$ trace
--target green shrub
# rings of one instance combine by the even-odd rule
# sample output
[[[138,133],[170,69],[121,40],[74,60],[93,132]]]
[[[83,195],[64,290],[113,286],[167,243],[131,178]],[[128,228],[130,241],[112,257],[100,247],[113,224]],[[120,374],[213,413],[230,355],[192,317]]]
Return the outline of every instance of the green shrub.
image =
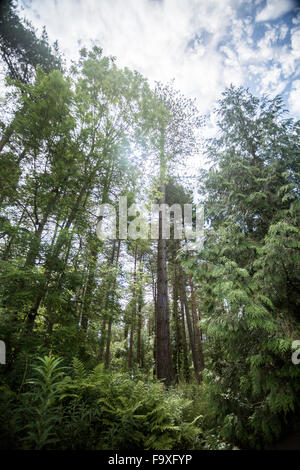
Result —
[[[61,392],[60,388],[63,381],[64,372],[61,366],[62,359],[49,356],[45,356],[42,358],[37,358],[40,364],[32,368],[35,375],[26,381],[28,388],[22,395],[17,411],[19,415],[23,415],[24,424],[23,429],[25,435],[21,440],[23,444],[22,447],[26,449],[44,449],[55,448],[58,442],[58,439],[56,431],[62,420],[62,411],[59,399]]]
[[[203,436],[199,424],[201,417],[195,415],[195,406],[192,398],[185,396],[183,388],[175,389],[171,388],[166,390],[161,382],[142,377],[134,378],[127,373],[106,371],[101,364],[90,371],[75,357],[69,376],[66,373],[66,368],[62,367],[62,359],[49,356],[45,356],[37,359],[38,364],[34,365],[19,394],[12,392],[8,387],[4,387],[0,407],[3,412],[1,419],[3,441],[2,448],[47,450],[51,449],[90,450],[124,450],[131,449],[148,450],[197,449]],[[9,410],[5,409],[4,394],[10,405]]]
[[[201,431],[197,425],[198,418],[188,421],[184,419],[185,411],[191,404],[191,400],[184,398],[181,393],[172,389],[166,391],[161,383],[153,381],[134,380],[127,373],[106,372],[100,364],[91,373],[87,373],[79,361],[75,359],[73,368],[74,374],[73,378],[68,378],[64,384],[64,391],[62,397],[64,408],[68,410],[64,420],[74,423],[68,427],[73,429],[70,438],[66,438],[64,445],[74,447],[75,442],[82,446],[74,437],[80,433],[74,421],[81,422],[80,417],[89,410],[88,420],[89,426],[85,435],[87,447],[99,449],[177,449],[196,448]],[[76,414],[70,407],[72,402],[76,409]],[[66,403],[69,408],[65,407]]]

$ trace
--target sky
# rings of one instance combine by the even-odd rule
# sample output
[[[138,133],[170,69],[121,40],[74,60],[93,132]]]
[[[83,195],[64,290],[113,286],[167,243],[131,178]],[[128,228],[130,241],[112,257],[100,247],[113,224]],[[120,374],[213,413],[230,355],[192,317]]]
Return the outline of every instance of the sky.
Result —
[[[224,89],[231,84],[248,87],[256,95],[268,94],[271,98],[279,93],[283,96],[292,116],[300,119],[300,0],[18,0],[19,9],[39,32],[46,26],[50,41],[58,40],[61,49],[69,60],[76,59],[80,47],[96,44],[102,47],[105,55],[115,56],[120,67],[127,66],[140,72],[151,82],[157,80],[167,83],[174,78],[176,87],[188,97],[195,98],[202,113],[209,113]]]
[[[196,98],[200,112],[206,114],[212,111],[225,88],[231,85],[248,87],[257,97],[267,93],[271,98],[280,93],[292,117],[300,120],[300,0],[23,0],[17,0],[21,15],[28,19],[40,33],[45,24],[51,42],[58,40],[60,48],[68,60],[77,59],[79,48],[96,44],[101,46],[105,55],[115,56],[117,65],[137,70],[152,82],[157,80],[166,83],[174,79],[176,88],[190,98]],[[212,115],[207,121],[206,136],[214,136],[216,129],[216,123]],[[193,174],[204,163],[201,157],[189,163],[188,172]]]

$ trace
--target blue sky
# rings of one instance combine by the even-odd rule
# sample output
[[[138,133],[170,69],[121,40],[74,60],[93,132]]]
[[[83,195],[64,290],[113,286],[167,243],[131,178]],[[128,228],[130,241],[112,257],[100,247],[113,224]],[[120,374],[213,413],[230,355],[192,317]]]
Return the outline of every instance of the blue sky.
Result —
[[[267,94],[271,97],[279,93],[283,96],[292,116],[300,119],[300,2],[296,0],[58,0],[18,0],[23,16],[27,17],[39,31],[45,24],[51,41],[58,39],[61,49],[69,59],[76,59],[79,47],[95,43],[103,47],[104,54],[116,56],[119,67],[127,66],[139,71],[152,82],[156,80],[167,82],[174,78],[176,87],[189,97],[196,97],[201,112],[206,113],[210,111],[226,86],[231,84],[249,87],[256,95]]]

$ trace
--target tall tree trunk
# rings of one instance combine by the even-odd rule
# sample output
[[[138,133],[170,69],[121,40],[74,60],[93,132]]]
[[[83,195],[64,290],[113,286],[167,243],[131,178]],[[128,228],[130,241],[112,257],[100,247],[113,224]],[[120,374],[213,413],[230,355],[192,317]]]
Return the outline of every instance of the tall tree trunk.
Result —
[[[105,369],[108,369],[110,364],[110,351],[111,339],[112,325],[112,321],[113,320],[109,319],[108,324],[106,338],[106,344],[104,360],[104,365]]]
[[[198,319],[196,303],[194,286],[192,274],[190,274],[189,277],[189,281],[191,292],[192,313],[193,313],[194,332],[195,344],[197,350],[200,369],[200,371],[203,371],[205,365],[204,360],[203,349],[202,345],[200,329],[198,325]]]
[[[154,319],[153,317],[154,323],[154,345],[153,350],[154,368],[153,373],[156,377],[157,375],[157,284],[155,281],[154,276],[152,276],[152,289],[154,308]],[[149,336],[151,335],[150,324],[150,317],[149,320]]]
[[[107,335],[106,326],[107,328],[107,321],[106,314],[108,302],[108,298],[110,286],[109,283],[109,279],[106,279],[106,283],[105,290],[103,295],[104,303],[102,304],[103,310],[102,309],[103,315],[103,317],[101,327],[101,336],[100,341],[99,356],[99,360],[102,361],[104,357],[105,348]],[[115,251],[115,239],[112,247],[112,251],[110,261],[110,266],[112,265],[114,261]]]
[[[99,352],[99,361],[101,362],[103,361],[105,345],[105,341],[107,334],[106,328],[107,326],[107,322],[105,317],[102,321],[101,326],[101,334]]]
[[[142,308],[142,304],[139,300],[138,307],[138,316],[137,335],[137,364],[140,365],[141,365],[141,339],[142,321],[142,316],[141,312]]]
[[[142,314],[143,300],[142,283],[141,285],[143,273],[141,268],[140,270],[139,268],[139,276],[138,297],[138,307],[137,312],[138,316],[137,335],[137,363],[140,367],[141,366],[142,358],[141,354],[142,354],[141,342],[142,322]],[[140,266],[141,266],[142,258],[141,256],[140,262]]]
[[[113,322],[112,311],[108,321],[108,328],[106,341],[105,362],[105,369],[109,368],[110,362],[110,350],[111,340],[112,324]],[[112,303],[113,303],[116,285],[117,275],[117,271],[114,275],[114,278],[111,286],[112,298]],[[119,261],[120,245],[121,241],[122,240],[118,239],[117,252],[115,265],[117,269]]]
[[[129,327],[127,320],[125,318],[124,331],[124,339],[126,340],[128,339],[128,335]]]
[[[186,334],[185,321],[184,304],[182,290],[180,285],[180,296],[181,316],[181,321],[182,341],[183,355],[183,359],[182,363],[184,371],[184,376],[186,381],[189,382],[190,377],[189,364],[188,356],[187,341]]]
[[[86,336],[88,327],[90,306],[92,301],[92,297],[95,285],[95,274],[97,262],[98,250],[97,244],[97,240],[91,240],[90,247],[90,260],[89,267],[88,276],[83,303],[83,308],[81,318],[81,326],[84,336]]]
[[[190,315],[188,303],[186,295],[185,278],[182,267],[180,265],[180,273],[181,283],[182,297],[185,310],[186,317],[189,334],[190,344],[191,349],[195,375],[196,379],[199,384],[201,383],[201,379],[199,371],[200,370],[199,365],[199,359],[198,357],[194,339],[194,334],[193,327]]]
[[[130,331],[129,347],[128,356],[128,364],[129,370],[132,369],[133,365],[133,354],[134,334],[135,330],[136,310],[136,277],[137,255],[137,244],[135,248],[134,259],[133,281],[133,289],[132,293],[133,301],[133,305],[131,318]]]
[[[174,375],[177,383],[179,381],[180,365],[180,354],[181,350],[180,339],[180,330],[179,323],[178,304],[178,279],[176,265],[174,267],[173,291],[173,320],[175,337],[173,358],[174,370]]]
[[[159,213],[159,235],[158,244],[157,267],[157,306],[156,339],[157,378],[163,380],[167,387],[172,381],[172,364],[170,338],[169,312],[167,282],[167,249],[166,240],[163,236],[162,229],[162,210]],[[159,201],[160,205],[165,203],[165,131],[163,127],[161,130],[160,155],[160,188],[161,197]]]

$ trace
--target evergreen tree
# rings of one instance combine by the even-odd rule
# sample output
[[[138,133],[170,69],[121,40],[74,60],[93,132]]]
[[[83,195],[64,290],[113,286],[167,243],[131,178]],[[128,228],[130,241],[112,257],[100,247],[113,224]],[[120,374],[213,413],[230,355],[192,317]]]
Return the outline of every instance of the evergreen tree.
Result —
[[[53,70],[62,70],[62,61],[58,51],[58,47],[56,42],[52,47],[49,45],[47,33],[44,27],[42,37],[38,38],[34,29],[27,20],[21,21],[16,11],[16,6],[13,0],[3,0],[0,6],[0,54],[7,68],[9,77],[20,81],[26,83],[32,80],[38,67],[40,67],[47,73]]]
[[[211,142],[208,152],[213,164],[207,172],[202,173],[202,193],[206,200],[207,233],[204,248],[196,261],[197,277],[202,286],[201,303],[206,306],[204,322],[208,339],[209,359],[207,379],[209,383],[209,399],[217,424],[221,426],[223,436],[244,446],[265,446],[280,434],[283,425],[291,414],[298,413],[299,373],[291,361],[292,341],[299,336],[298,312],[299,308],[299,274],[295,265],[299,259],[299,136],[299,123],[284,118],[281,99],[254,98],[247,90],[231,88],[225,92],[218,111],[221,136]]]

